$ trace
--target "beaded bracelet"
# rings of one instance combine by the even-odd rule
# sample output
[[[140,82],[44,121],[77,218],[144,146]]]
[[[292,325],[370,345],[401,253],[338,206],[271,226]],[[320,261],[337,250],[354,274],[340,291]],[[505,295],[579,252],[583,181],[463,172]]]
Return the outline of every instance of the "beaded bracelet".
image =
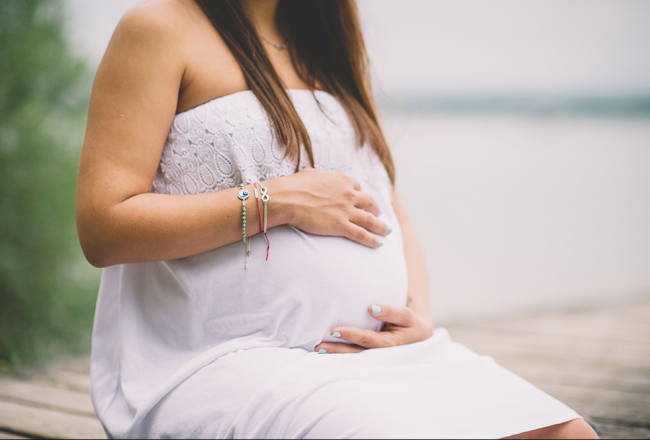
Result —
[[[244,189],[244,185],[242,182],[240,185],[241,190],[238,193],[238,197],[242,202],[242,241],[246,246],[246,250],[245,269],[249,268],[248,267],[248,258],[251,253],[250,250],[250,243],[247,239],[246,230],[246,200],[249,198],[250,194],[248,190]]]

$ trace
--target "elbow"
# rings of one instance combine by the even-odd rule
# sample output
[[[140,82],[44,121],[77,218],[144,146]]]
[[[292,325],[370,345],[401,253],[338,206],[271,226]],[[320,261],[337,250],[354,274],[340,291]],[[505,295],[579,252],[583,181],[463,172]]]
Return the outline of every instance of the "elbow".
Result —
[[[110,256],[103,245],[95,240],[83,237],[81,233],[79,233],[79,237],[81,248],[86,259],[93,267],[100,268],[104,268],[112,265]]]
[[[105,256],[98,252],[86,250],[82,245],[83,252],[86,259],[93,267],[97,268],[102,269],[111,265],[108,260]]]
[[[102,268],[122,263],[126,252],[129,248],[129,237],[125,237],[125,230],[122,226],[121,218],[117,209],[118,203],[112,202],[115,196],[91,191],[91,186],[78,183],[75,212],[77,233],[81,249],[86,259],[93,267]]]
[[[102,222],[95,219],[84,218],[78,215],[77,218],[77,231],[80,245],[83,253],[87,261],[93,266],[97,268],[104,268],[114,264],[115,259],[113,254],[114,246],[111,246],[111,242],[115,243],[109,236],[106,230],[102,226]]]

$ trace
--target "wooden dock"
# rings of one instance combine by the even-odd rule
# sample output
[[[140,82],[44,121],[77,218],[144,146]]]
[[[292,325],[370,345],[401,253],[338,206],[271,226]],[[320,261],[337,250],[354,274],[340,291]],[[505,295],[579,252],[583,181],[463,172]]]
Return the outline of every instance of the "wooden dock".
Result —
[[[453,338],[480,353],[493,356],[498,362],[600,424],[603,438],[627,438],[650,439],[650,303],[640,305],[512,319],[505,319],[447,326]],[[88,393],[90,379],[88,361],[83,359],[60,362],[47,368],[22,371],[10,377],[0,377],[0,439],[39,438],[105,438],[104,432],[94,414]]]
[[[477,352],[493,356],[496,361],[596,422],[602,430],[601,438],[621,439],[625,438],[650,439],[650,302],[641,305],[514,319],[448,326],[453,339],[463,343]]]

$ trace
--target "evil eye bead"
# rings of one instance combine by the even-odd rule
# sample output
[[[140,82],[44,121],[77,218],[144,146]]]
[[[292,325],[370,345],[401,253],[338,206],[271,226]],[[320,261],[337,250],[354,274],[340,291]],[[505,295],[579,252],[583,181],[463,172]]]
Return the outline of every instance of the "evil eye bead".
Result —
[[[251,193],[247,190],[243,189],[241,190],[240,190],[238,194],[238,198],[243,201],[249,198],[250,194]]]

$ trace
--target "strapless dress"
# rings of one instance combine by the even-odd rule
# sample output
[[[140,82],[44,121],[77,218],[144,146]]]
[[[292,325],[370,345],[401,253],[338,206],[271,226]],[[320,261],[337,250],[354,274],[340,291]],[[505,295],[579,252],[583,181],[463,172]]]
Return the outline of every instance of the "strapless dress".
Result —
[[[286,225],[269,229],[270,255],[266,262],[266,242],[261,235],[252,236],[249,269],[244,269],[244,245],[240,242],[178,260],[110,266],[103,270],[94,325],[91,370],[91,394],[96,411],[110,438],[498,438],[564,422],[580,417],[574,411],[497,364],[452,341],[445,329],[437,329],[430,339],[414,344],[353,354],[316,354],[313,348],[322,341],[336,341],[329,333],[336,325],[381,330],[381,323],[368,315],[369,304],[405,305],[408,286],[401,231],[391,204],[392,185],[383,166],[369,146],[357,147],[353,128],[344,109],[330,93],[290,89],[289,94],[311,137],[316,169],[353,175],[381,207],[383,219],[393,230],[380,249],[371,249],[344,238],[312,235]],[[176,195],[201,194],[289,175],[297,165],[287,159],[269,127],[268,119],[252,91],[244,91],[210,101],[174,117],[151,192]],[[308,166],[303,153],[300,168]]]

